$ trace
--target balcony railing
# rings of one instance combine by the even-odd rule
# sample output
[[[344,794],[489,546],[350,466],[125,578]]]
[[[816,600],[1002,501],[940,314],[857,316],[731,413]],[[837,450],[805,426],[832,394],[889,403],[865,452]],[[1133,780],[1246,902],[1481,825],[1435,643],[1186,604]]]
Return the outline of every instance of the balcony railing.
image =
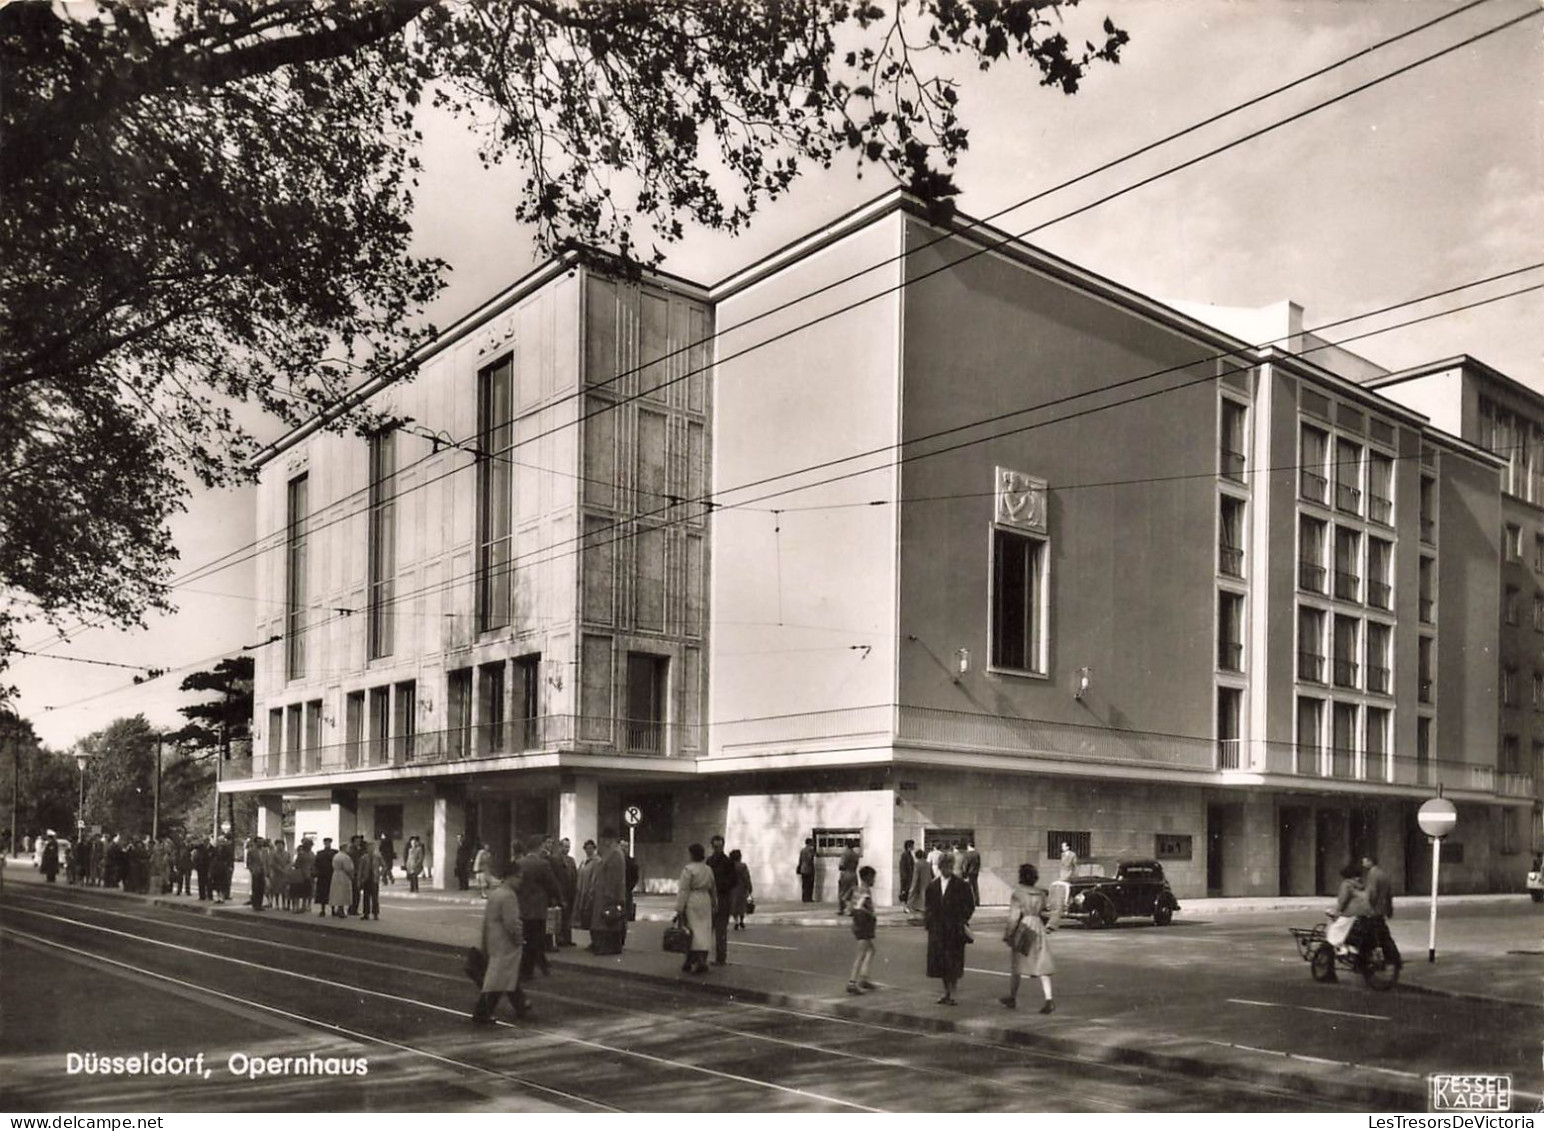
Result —
[[[1436,541],[1435,532],[1435,521],[1433,518],[1422,516],[1419,521],[1420,531],[1420,541],[1434,546]]]
[[[1345,659],[1334,659],[1333,664],[1333,681],[1336,686],[1350,688],[1357,687],[1358,664],[1354,661]]]
[[[1385,694],[1389,693],[1391,682],[1391,669],[1385,666],[1367,665],[1367,691]]]
[[[1368,516],[1369,520],[1385,525],[1392,525],[1392,501],[1388,498],[1375,494],[1370,493],[1368,497]]]
[[[1373,607],[1386,610],[1391,609],[1392,587],[1386,582],[1369,580],[1368,585],[1368,596],[1367,603]]]
[[[1237,642],[1219,641],[1218,646],[1218,665],[1220,669],[1235,672],[1242,671],[1243,645]]]
[[[1220,450],[1220,474],[1225,477],[1242,483],[1245,478],[1246,457],[1244,453],[1224,448]]]
[[[1300,484],[1301,494],[1304,499],[1324,504],[1327,500],[1328,480],[1324,475],[1304,469],[1301,473]]]
[[[1339,510],[1350,513],[1357,514],[1361,513],[1361,492],[1359,488],[1346,483],[1336,483],[1336,505]]]
[[[1434,702],[1434,681],[1428,678],[1422,678],[1418,680],[1418,699],[1420,703],[1429,704]]]
[[[1327,573],[1325,567],[1304,561],[1299,563],[1299,585],[1302,590],[1317,593],[1324,593]]]
[[[1358,574],[1348,571],[1335,569],[1335,598],[1353,601],[1359,600],[1360,584],[1360,578]]]
[[[1243,744],[1241,739],[1218,739],[1217,744],[1217,766],[1219,770],[1238,770],[1243,768]]]
[[[1326,656],[1317,653],[1300,651],[1298,655],[1298,676],[1300,680],[1317,683],[1324,683]]]
[[[1421,623],[1429,624],[1434,623],[1434,599],[1426,596],[1418,597],[1418,616]]]
[[[1243,577],[1244,549],[1222,545],[1218,551],[1218,571],[1227,576],[1238,577]]]

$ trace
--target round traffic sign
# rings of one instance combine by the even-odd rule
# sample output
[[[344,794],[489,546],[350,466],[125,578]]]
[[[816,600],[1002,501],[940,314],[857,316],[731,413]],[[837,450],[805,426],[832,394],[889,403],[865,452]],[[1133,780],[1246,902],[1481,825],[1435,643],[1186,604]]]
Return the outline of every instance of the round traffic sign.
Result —
[[[625,809],[624,817],[626,824],[632,828],[641,824],[643,817],[641,808],[634,806],[630,806]]]
[[[1456,807],[1449,801],[1443,798],[1434,798],[1422,804],[1418,812],[1418,823],[1422,831],[1428,836],[1440,838],[1451,832],[1457,821]]]

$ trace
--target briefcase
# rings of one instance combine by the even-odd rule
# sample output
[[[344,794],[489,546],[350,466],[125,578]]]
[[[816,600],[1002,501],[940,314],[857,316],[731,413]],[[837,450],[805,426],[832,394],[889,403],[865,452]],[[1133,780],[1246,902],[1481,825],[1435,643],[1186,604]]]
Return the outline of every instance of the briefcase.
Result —
[[[686,954],[691,951],[692,934],[689,929],[672,923],[666,927],[663,937],[663,948],[665,952]]]
[[[549,950],[556,950],[561,937],[563,916],[563,910],[561,905],[547,908],[545,926],[545,947]]]

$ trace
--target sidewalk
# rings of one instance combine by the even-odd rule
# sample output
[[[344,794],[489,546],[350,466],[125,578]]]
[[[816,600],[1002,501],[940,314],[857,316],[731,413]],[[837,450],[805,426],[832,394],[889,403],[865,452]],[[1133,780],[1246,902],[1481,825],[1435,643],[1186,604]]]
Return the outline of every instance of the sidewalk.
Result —
[[[644,895],[623,956],[597,957],[580,946],[553,954],[559,988],[565,966],[596,976],[638,979],[697,995],[880,1023],[919,1032],[953,1032],[1075,1057],[1086,1062],[1142,1066],[1189,1075],[1266,1081],[1344,1103],[1349,1110],[1425,1110],[1425,1078],[1420,1072],[1374,1067],[1348,1074],[1345,1065],[1190,1036],[1182,1032],[1137,1031],[1096,1019],[1081,1020],[1075,1007],[1042,1018],[1032,1008],[1012,1013],[994,1007],[998,984],[971,973],[973,1008],[945,1012],[936,1007],[937,984],[923,977],[919,962],[899,961],[902,946],[919,947],[922,928],[908,925],[903,909],[883,909],[880,930],[892,934],[891,961],[874,971],[880,991],[855,997],[845,993],[850,952],[842,933],[817,938],[799,947],[778,945],[797,940],[757,927],[848,927],[831,907],[786,903],[759,904],[748,932],[731,932],[731,963],[699,979],[680,974],[680,956],[662,952],[662,925],[673,917],[673,896]],[[1425,963],[1424,901],[1408,897],[1396,907],[1396,933],[1407,957],[1406,977],[1394,994],[1427,993],[1540,1008],[1543,958],[1518,956],[1543,949],[1538,937],[1544,915],[1508,914],[1507,938],[1460,941],[1443,946],[1437,965]],[[383,920],[370,922],[270,911],[263,920],[301,930],[324,930],[392,937],[456,955],[477,938],[482,901],[475,892],[408,892],[400,882],[382,889]],[[1248,912],[1300,911],[1320,916],[1326,899],[1185,900],[1178,921]],[[130,895],[87,887],[103,898],[130,899],[217,917],[252,917],[242,900],[246,884],[238,879],[231,904],[215,905],[186,897]],[[1508,908],[1524,896],[1444,896],[1442,907]],[[1077,958],[1057,980],[1063,1005],[1081,1004]],[[978,913],[978,937],[992,938],[1006,908],[986,906]],[[42,881],[28,863],[12,861],[6,879],[28,884]],[[995,948],[983,948],[978,962],[998,959]],[[1179,928],[1164,928],[1178,939],[1195,938]],[[1039,1000],[1030,986],[1025,1001]],[[1519,1092],[1532,1084],[1518,1079]]]

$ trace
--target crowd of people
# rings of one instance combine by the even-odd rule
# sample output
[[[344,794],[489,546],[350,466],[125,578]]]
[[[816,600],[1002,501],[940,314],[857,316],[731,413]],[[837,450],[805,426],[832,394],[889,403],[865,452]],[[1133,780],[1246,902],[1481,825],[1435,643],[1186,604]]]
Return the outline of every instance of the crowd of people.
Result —
[[[158,837],[104,832],[85,836],[74,843],[50,830],[37,839],[35,850],[38,866],[48,883],[55,883],[61,875],[68,884],[117,888],[134,893],[191,896],[196,889],[199,899],[218,901],[229,899],[236,850],[229,837],[214,838],[200,835]]]

